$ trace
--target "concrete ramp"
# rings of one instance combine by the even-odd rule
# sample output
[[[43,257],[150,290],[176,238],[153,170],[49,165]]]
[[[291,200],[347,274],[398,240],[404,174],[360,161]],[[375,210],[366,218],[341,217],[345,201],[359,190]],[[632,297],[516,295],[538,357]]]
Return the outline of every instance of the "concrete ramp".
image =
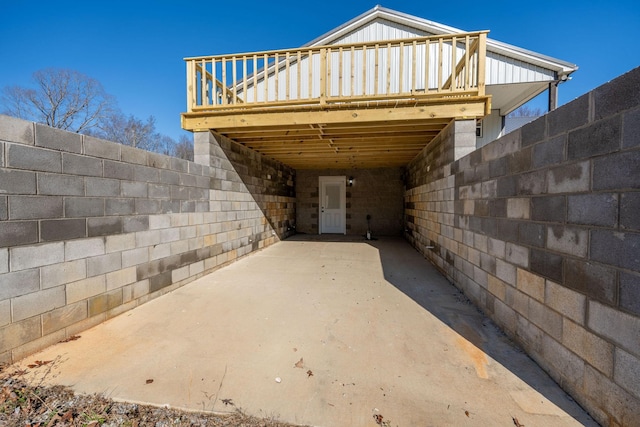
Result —
[[[287,422],[318,426],[514,426],[516,420],[524,427],[598,425],[526,355],[516,347],[406,242],[400,239],[322,241],[298,236],[265,249],[83,333],[78,340],[58,344],[23,361],[25,365],[35,360],[57,360],[46,381],[67,385],[82,393],[100,392],[112,398],[196,410],[223,412],[240,408],[251,415],[275,417]]]

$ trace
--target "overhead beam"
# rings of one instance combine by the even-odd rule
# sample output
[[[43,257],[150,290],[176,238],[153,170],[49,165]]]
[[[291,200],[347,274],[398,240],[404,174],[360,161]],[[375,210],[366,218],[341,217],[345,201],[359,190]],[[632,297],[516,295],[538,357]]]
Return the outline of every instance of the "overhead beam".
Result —
[[[446,103],[433,103],[415,106],[404,106],[396,108],[346,109],[330,109],[315,111],[274,111],[262,112],[244,111],[240,114],[226,115],[213,115],[209,113],[182,113],[182,127],[187,130],[198,131],[223,128],[233,128],[238,129],[256,127],[282,126],[287,124],[294,125],[308,125],[320,123],[331,124],[386,122],[407,122],[413,120],[479,118],[484,116],[489,103],[489,97],[448,98]]]

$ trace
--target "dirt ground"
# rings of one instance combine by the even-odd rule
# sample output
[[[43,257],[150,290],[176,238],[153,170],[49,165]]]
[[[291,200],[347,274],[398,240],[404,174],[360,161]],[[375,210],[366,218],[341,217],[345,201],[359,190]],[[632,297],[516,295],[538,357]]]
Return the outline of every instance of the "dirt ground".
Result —
[[[60,427],[64,426],[105,427],[143,427],[147,426],[160,427],[170,426],[243,427],[296,427],[292,424],[282,423],[274,419],[253,417],[243,414],[242,409],[235,406],[232,400],[223,401],[229,408],[229,414],[217,414],[202,412],[189,412],[168,408],[162,408],[123,402],[117,402],[100,395],[75,395],[69,388],[60,386],[46,386],[25,380],[25,376],[33,373],[28,370],[18,371],[0,365],[0,426],[14,427]],[[30,366],[31,371],[39,370],[44,379],[48,367],[46,362],[36,361]]]

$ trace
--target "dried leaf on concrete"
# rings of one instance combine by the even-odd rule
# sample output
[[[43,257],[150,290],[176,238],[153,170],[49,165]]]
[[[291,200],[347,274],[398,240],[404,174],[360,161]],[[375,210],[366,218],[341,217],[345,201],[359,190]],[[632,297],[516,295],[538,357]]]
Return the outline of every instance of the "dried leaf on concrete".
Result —
[[[82,337],[78,335],[74,335],[58,342],[62,343],[66,343],[72,341],[74,341]]]
[[[36,368],[52,363],[52,360],[46,361],[35,360],[32,364],[27,365],[29,369],[30,368]]]

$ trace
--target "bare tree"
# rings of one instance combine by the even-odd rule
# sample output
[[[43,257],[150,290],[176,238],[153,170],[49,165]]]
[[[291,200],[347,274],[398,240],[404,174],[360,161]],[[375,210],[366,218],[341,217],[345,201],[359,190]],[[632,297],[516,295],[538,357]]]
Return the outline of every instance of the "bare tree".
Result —
[[[132,115],[126,116],[118,111],[113,112],[102,118],[97,125],[97,129],[89,132],[91,135],[136,148],[161,152],[161,141],[162,135],[157,134],[155,130],[155,117],[149,116],[145,122]]]
[[[509,113],[508,117],[529,117],[533,118],[542,116],[545,113],[539,108],[531,108],[525,104],[510,113]]]
[[[181,135],[177,144],[175,145],[173,155],[179,158],[192,161],[194,160],[194,149],[193,142],[190,138],[185,135]]]
[[[2,89],[2,100],[5,107],[4,113],[20,118],[39,122],[57,128],[79,133],[92,128],[96,126],[99,120],[110,112],[114,104],[113,98],[105,92],[101,84],[96,80],[74,70],[49,68],[33,72],[32,78],[36,88],[27,88],[19,86],[9,86]]]

